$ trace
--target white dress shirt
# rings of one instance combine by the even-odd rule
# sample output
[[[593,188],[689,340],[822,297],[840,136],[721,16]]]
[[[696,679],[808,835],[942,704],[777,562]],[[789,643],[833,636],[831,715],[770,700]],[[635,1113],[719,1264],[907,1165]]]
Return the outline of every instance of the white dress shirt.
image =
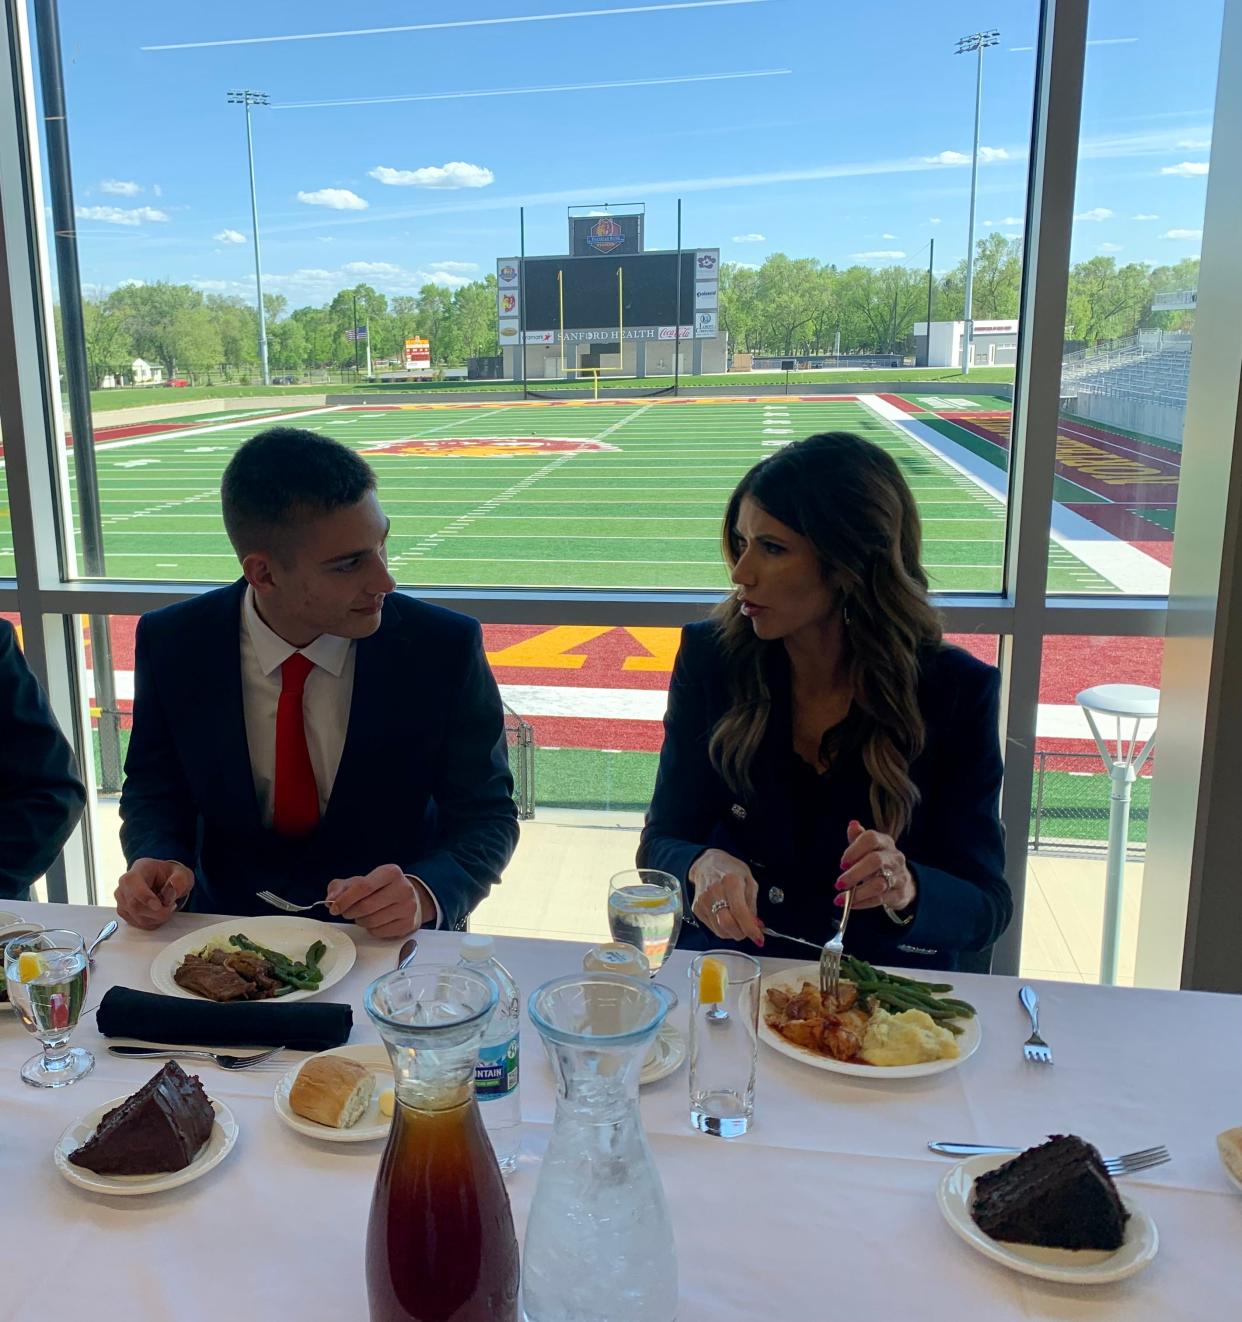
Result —
[[[252,774],[262,822],[270,828],[273,820],[277,709],[283,681],[281,668],[287,657],[299,651],[314,663],[303,690],[304,729],[318,792],[320,816],[326,811],[344,749],[352,703],[356,648],[354,640],[324,633],[302,649],[296,648],[275,633],[258,615],[253,586],[248,586],[243,598],[240,650],[244,718]],[[435,907],[434,926],[440,926],[441,912],[438,900],[423,881]]]
[[[299,650],[315,665],[306,679],[303,700],[305,734],[318,790],[320,815],[326,810],[343,751],[351,706],[355,665],[354,641],[325,633],[300,650],[279,637],[260,617],[255,604],[253,587],[247,587],[243,601],[240,637],[243,702],[250,761],[262,822],[270,828],[273,819],[277,708],[282,686],[281,667],[287,658]]]

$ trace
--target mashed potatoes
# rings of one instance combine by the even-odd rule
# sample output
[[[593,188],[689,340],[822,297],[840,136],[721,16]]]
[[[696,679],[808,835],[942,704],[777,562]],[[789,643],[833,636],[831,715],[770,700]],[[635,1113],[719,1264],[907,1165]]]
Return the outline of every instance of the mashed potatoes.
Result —
[[[874,1066],[902,1066],[958,1057],[959,1052],[955,1037],[948,1029],[938,1026],[925,1011],[910,1009],[895,1015],[878,1008],[871,1015],[859,1055],[862,1060]]]

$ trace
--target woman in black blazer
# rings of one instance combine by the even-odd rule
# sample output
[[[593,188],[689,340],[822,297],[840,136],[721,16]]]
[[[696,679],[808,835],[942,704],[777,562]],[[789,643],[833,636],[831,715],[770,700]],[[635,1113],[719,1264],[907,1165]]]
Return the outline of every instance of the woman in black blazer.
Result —
[[[724,552],[736,589],[705,623],[686,626],[672,677],[658,775],[637,862],[678,876],[694,920],[684,925],[679,945],[697,948],[734,944],[751,953],[805,955],[805,950],[764,934],[766,927],[819,943],[835,932],[846,887],[854,891],[845,949],[876,963],[956,968],[960,953],[990,948],[1012,917],[998,804],[1002,768],[998,735],[998,672],[944,641],[920,560],[921,530],[914,499],[896,461],[880,446],[848,433],[828,433],[787,446],[751,469],[730,498],[723,525]]]

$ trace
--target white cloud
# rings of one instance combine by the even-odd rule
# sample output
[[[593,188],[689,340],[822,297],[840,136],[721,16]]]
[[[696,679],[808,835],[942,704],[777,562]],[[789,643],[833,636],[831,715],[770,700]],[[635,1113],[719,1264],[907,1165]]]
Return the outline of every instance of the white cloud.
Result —
[[[101,181],[99,186],[101,191],[107,194],[130,197],[136,195],[142,191],[142,186],[135,182],[108,178]]]
[[[146,206],[128,209],[111,206],[77,206],[74,214],[80,219],[100,221],[105,223],[136,227],[144,222],[167,222],[170,218],[165,212]]]
[[[1114,253],[1123,251],[1123,245],[1111,242],[1103,242],[1098,245],[1099,251],[1103,253]]]
[[[473,262],[457,261],[448,260],[429,263],[429,268],[434,271],[443,271],[453,273],[470,273],[479,271],[479,265]]]
[[[236,280],[216,279],[194,279],[189,283],[204,292],[211,293],[232,294],[253,293],[254,284]]]
[[[1201,240],[1203,231],[1201,229],[1179,228],[1172,228],[1165,232],[1161,237],[1165,239],[1180,240]]]
[[[1208,174],[1209,166],[1208,162],[1198,162],[1184,161],[1174,166],[1162,167],[1161,174],[1167,176],[1190,177],[1204,176]]]
[[[494,183],[494,172],[488,168],[462,161],[450,161],[441,166],[428,166],[410,170],[397,169],[386,166],[377,166],[368,172],[370,176],[384,185],[441,189],[482,188]]]
[[[381,262],[354,261],[345,264],[341,269],[351,274],[382,277],[394,277],[402,274],[402,268],[391,263]]]
[[[753,243],[761,243],[766,242],[766,236],[761,233],[755,232],[732,235],[732,242],[740,244]]]
[[[1160,219],[1159,215],[1155,213],[1137,213],[1130,218],[1135,221],[1155,221]]]
[[[922,158],[929,163],[947,165],[961,165],[971,163],[971,155],[952,150],[946,150],[932,156]],[[979,150],[979,160],[984,163],[1011,159],[1009,153],[1005,148],[981,146]]]
[[[151,188],[154,196],[159,197],[163,197],[163,189],[158,183],[152,185]]]
[[[427,271],[419,270],[407,273],[412,283],[418,286],[429,283],[453,289],[472,283],[470,277],[440,268]]]
[[[227,228],[212,236],[215,241],[228,244],[243,244],[247,242],[246,235],[236,230]]]
[[[929,218],[928,223],[934,225],[938,225],[942,223],[942,218],[937,216]]]
[[[1005,226],[1024,226],[1024,217],[1008,216],[1002,219],[999,223]]]
[[[1097,207],[1074,215],[1074,221],[1086,221],[1097,222],[1106,220],[1112,218],[1114,213],[1111,209],[1103,207]]]
[[[740,262],[731,262],[726,264],[737,270],[743,270],[756,271],[760,269],[760,265],[756,263]]]
[[[906,257],[906,252],[902,250],[870,250],[851,254],[852,259],[863,260],[898,260]]]
[[[1177,147],[1188,150],[1208,150],[1211,145],[1211,138],[1180,139],[1176,144]]]
[[[882,240],[895,240],[897,237],[894,233],[885,232],[880,235]]]
[[[350,190],[339,188],[325,188],[313,191],[298,191],[297,200],[305,204],[337,210],[364,210],[369,206],[368,202]]]

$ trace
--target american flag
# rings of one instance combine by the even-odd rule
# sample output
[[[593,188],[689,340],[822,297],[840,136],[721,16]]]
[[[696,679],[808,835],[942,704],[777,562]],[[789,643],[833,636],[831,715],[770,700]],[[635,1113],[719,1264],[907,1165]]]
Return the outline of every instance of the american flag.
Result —
[[[347,339],[352,342],[366,340],[367,338],[367,328],[364,326],[360,327],[356,327],[346,330],[345,334]]]

